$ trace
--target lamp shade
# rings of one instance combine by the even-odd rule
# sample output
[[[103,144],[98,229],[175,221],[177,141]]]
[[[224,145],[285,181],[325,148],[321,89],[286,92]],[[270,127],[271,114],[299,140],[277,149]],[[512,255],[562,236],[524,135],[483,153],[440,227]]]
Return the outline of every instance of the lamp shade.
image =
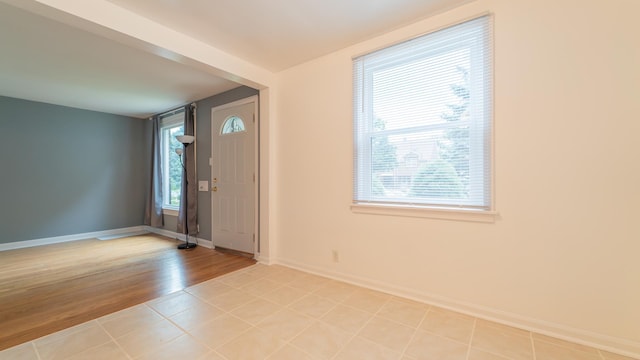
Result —
[[[176,139],[181,143],[184,145],[190,144],[194,142],[195,139],[194,136],[188,135],[179,135],[181,136],[176,136]]]

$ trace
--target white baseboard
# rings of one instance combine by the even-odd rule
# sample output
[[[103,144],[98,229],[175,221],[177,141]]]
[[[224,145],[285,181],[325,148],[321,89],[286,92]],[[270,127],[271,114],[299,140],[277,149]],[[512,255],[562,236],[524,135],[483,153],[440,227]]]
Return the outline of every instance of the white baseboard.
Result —
[[[0,244],[0,251],[4,251],[31,247],[47,245],[73,241],[83,240],[96,238],[100,240],[108,240],[131,236],[139,235],[147,233],[153,233],[182,241],[185,241],[185,235],[171,231],[147,226],[137,226],[133,227],[124,228],[100,231],[53,237],[29,240]],[[209,248],[214,248],[212,241],[195,237],[190,237],[190,242],[196,242],[198,245]]]
[[[181,234],[176,232],[164,229],[148,226],[144,226],[145,230],[149,232],[164,236],[182,241],[186,241],[186,237],[185,234]],[[212,241],[191,236],[188,241],[197,243],[200,246],[213,249],[215,248]]]
[[[375,280],[343,273],[320,267],[311,266],[307,264],[284,259],[277,259],[275,263],[307,272],[390,294],[451,310],[479,318],[526,330],[580,344],[631,357],[640,359],[640,342],[638,342],[574,328],[559,324],[519,315],[482,306],[475,304],[457,301],[440,296]]]
[[[274,263],[270,258],[259,253],[253,258],[257,261],[257,262],[266,265],[273,265]]]
[[[0,244],[0,251],[4,251],[32,247],[66,242],[96,238],[103,238],[103,239],[127,236],[132,236],[146,232],[145,226],[137,226],[133,227],[124,228],[92,232],[68,235],[45,238],[13,242]]]
[[[124,232],[115,234],[105,235],[97,237],[98,240],[104,240],[102,241],[111,240],[138,235],[148,234],[150,232],[143,228],[141,226],[142,229],[138,231],[132,232]]]

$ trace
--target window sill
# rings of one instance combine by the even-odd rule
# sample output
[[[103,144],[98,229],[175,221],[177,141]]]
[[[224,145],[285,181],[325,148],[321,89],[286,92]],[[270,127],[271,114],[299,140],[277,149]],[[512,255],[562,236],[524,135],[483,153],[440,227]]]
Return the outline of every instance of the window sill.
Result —
[[[387,205],[355,204],[351,204],[351,212],[359,214],[382,215],[424,218],[473,222],[494,223],[498,217],[498,213],[494,211],[490,211],[471,209],[457,209],[410,206]]]
[[[163,210],[162,210],[164,215],[175,216],[177,217],[178,215],[178,210],[174,209],[167,208],[163,208]]]

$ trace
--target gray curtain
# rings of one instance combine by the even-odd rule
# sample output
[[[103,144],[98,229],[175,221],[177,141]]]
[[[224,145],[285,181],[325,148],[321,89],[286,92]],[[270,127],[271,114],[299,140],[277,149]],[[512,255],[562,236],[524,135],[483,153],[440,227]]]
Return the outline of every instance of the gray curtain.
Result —
[[[193,235],[197,234],[197,188],[195,168],[196,168],[195,159],[195,150],[196,142],[193,143],[186,147],[184,158],[185,168],[182,179],[182,187],[177,227],[177,231],[184,234]],[[185,105],[185,113],[184,134],[195,136],[194,132],[195,126],[195,108],[191,105]]]
[[[152,118],[152,148],[151,173],[150,190],[145,208],[145,224],[154,227],[162,227],[164,224],[162,210],[163,201],[162,178],[161,159],[160,128],[160,119],[157,115]]]

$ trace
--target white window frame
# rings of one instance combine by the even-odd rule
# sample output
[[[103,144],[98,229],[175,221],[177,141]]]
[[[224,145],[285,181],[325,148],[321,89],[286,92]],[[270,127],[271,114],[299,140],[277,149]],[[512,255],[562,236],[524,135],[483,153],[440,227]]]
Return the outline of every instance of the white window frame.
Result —
[[[365,66],[359,57],[354,59],[354,151],[370,155],[359,157],[354,154],[354,194],[351,210],[356,213],[417,217],[488,222],[494,221],[497,213],[494,209],[493,189],[492,90],[490,78],[488,86],[485,80],[476,76],[483,73],[478,67],[483,67],[485,62],[482,56],[481,46],[472,35],[466,35],[451,45],[429,46],[428,51],[402,49],[402,57],[394,58],[388,55],[382,60],[368,58]],[[471,98],[470,108],[482,108],[489,124],[485,128],[485,122],[476,122],[468,120],[470,139],[470,162],[477,164],[470,167],[470,178],[481,176],[486,180],[482,183],[471,181],[472,186],[469,191],[471,195],[469,201],[460,201],[454,205],[440,199],[429,199],[428,203],[413,203],[407,199],[395,199],[387,197],[375,197],[372,190],[371,155],[371,141],[374,136],[382,136],[420,133],[445,129],[462,123],[441,123],[398,129],[374,131],[373,97],[372,92],[374,72],[403,63],[412,58],[420,59],[450,51],[457,48],[468,48],[471,52],[470,86],[474,94]],[[486,15],[491,29],[491,15]],[[493,71],[491,62],[489,71]]]
[[[163,202],[162,206],[164,214],[176,216],[178,215],[179,205],[172,205],[167,203],[166,199],[170,198],[169,179],[169,165],[170,167],[169,157],[171,153],[175,152],[175,148],[170,148],[170,141],[168,133],[169,130],[177,127],[184,126],[184,111],[177,111],[177,112],[162,118],[160,127],[161,157],[163,180],[162,178],[163,192]]]

